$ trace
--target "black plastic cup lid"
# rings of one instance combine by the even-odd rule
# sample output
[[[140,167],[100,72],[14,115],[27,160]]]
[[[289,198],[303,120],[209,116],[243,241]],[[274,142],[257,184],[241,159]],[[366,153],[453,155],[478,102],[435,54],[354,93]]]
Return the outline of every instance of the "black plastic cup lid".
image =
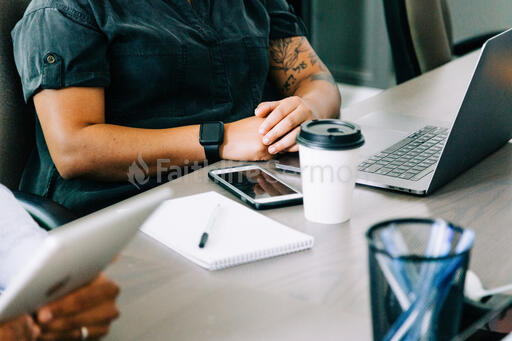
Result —
[[[335,119],[324,119],[320,120],[315,120],[306,122],[301,125],[301,130],[296,140],[298,144],[308,147],[313,148],[329,150],[347,150],[361,147],[365,142],[359,126],[355,124]]]

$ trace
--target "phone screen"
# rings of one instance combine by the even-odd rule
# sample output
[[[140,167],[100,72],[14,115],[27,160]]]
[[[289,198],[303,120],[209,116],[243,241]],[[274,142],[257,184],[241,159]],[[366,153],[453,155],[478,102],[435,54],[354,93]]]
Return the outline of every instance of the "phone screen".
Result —
[[[266,198],[275,197],[298,193],[286,185],[276,178],[267,173],[266,173],[259,169],[249,169],[251,170],[240,171],[218,174],[218,176],[248,196],[256,200]]]

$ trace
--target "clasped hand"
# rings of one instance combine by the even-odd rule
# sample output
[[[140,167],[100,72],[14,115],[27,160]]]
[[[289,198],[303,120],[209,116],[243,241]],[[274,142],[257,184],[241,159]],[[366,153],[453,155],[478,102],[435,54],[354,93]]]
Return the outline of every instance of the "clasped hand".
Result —
[[[225,124],[225,130],[224,143],[220,149],[220,154],[223,159],[246,161],[259,161],[268,160],[277,154],[283,152],[294,152],[299,150],[296,144],[296,138],[300,130],[301,124],[316,117],[313,111],[305,100],[297,96],[292,96],[279,101],[269,102],[263,102],[256,108],[254,116],[231,123]]]
[[[282,152],[294,152],[298,151],[298,147],[296,143],[296,138],[300,131],[300,125],[307,121],[315,118],[313,111],[305,100],[297,96],[292,96],[279,101],[261,103],[255,110],[255,115],[265,119],[259,128],[259,133],[262,137],[262,143],[268,147],[268,152],[273,155]]]

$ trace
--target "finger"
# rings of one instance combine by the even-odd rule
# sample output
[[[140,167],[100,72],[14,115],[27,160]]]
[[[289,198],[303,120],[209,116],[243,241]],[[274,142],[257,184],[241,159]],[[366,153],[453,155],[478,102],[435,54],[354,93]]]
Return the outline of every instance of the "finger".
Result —
[[[277,125],[290,115],[299,105],[299,101],[291,99],[281,101],[280,105],[273,110],[266,118],[260,126],[259,131],[258,131],[260,135],[264,135],[263,143],[267,145],[272,142],[272,135],[268,135],[269,131],[270,131]]]
[[[47,341],[76,340],[82,340],[82,335],[81,328],[70,331],[60,332],[50,332],[44,333],[40,336],[39,340]],[[88,333],[87,340],[94,339],[98,339],[108,334],[109,330],[109,325],[101,325],[99,326],[86,326]]]
[[[296,127],[293,131],[290,132],[275,143],[274,144],[270,146],[268,150],[270,154],[276,154],[282,151],[284,151],[295,146],[296,144],[296,138],[300,131],[300,127]]]
[[[299,147],[298,144],[295,143],[292,147],[286,149],[285,152],[290,152],[290,153],[294,152],[298,152],[299,151]]]
[[[302,106],[298,107],[281,120],[275,125],[272,128],[263,138],[262,140],[265,145],[270,145],[297,127],[301,125],[304,121],[308,119],[310,112],[309,110]],[[271,117],[269,116],[266,120],[267,120]]]
[[[27,335],[29,335],[29,340],[37,340],[38,338],[41,334],[41,330],[39,326],[34,322],[33,318],[27,315],[26,314],[26,318],[25,318],[27,322],[26,327],[27,325]]]
[[[276,196],[280,194],[273,188],[272,184],[268,183],[263,177],[259,177],[261,178],[258,178],[258,183],[265,192],[266,193],[267,193],[271,196]]]
[[[114,301],[111,301],[78,314],[55,319],[46,325],[43,325],[44,331],[56,331],[56,332],[73,330],[74,329],[78,329],[82,326],[87,325],[99,325],[108,324],[119,316],[119,311],[116,306]]]
[[[279,105],[280,101],[275,101],[271,102],[261,102],[255,110],[255,115],[259,117],[265,117],[275,109]]]
[[[0,339],[17,340],[17,339],[28,340],[36,340],[40,333],[39,327],[35,324],[33,320],[29,315],[26,314],[0,325]]]
[[[60,299],[45,306],[39,309],[37,316],[40,323],[47,323],[51,320],[59,317],[78,313],[107,301],[115,299],[119,293],[119,287],[113,282],[103,276],[100,276],[89,284]]]

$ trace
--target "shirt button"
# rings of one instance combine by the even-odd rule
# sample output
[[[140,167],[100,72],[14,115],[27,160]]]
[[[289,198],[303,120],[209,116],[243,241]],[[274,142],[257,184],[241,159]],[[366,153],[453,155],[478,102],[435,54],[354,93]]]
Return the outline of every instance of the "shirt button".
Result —
[[[56,62],[56,59],[54,55],[50,54],[46,57],[47,62],[50,64],[52,64]]]

